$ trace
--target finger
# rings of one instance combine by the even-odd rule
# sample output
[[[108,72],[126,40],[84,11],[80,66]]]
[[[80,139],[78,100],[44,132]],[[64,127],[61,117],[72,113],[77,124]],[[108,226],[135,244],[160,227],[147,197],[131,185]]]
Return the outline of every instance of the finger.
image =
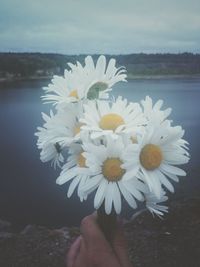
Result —
[[[73,267],[77,266],[81,267],[79,266],[84,267],[88,267],[92,265],[88,262],[88,252],[83,238],[81,238],[81,240],[80,249],[78,254],[75,260]]]
[[[102,251],[102,247],[103,248],[109,252],[112,252],[112,248],[111,247],[107,241],[97,222],[97,216],[95,213],[84,218],[81,223],[81,232],[84,240],[86,244],[86,246],[89,246],[90,248],[97,249],[97,247],[101,248]]]
[[[118,220],[116,229],[115,234],[114,236],[112,246],[113,244],[113,249],[122,267],[127,267],[132,266],[130,263],[128,256],[127,242],[125,236],[122,221]]]
[[[79,252],[80,248],[81,241],[82,237],[80,235],[74,242],[71,246],[68,253],[67,258],[67,267],[71,267],[73,266]]]

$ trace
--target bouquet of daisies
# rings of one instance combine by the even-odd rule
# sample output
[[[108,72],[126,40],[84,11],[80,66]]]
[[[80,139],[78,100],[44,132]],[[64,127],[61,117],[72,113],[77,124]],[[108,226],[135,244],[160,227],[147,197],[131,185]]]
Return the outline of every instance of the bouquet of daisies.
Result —
[[[120,214],[122,207],[122,199],[126,201],[131,208],[136,209],[138,202],[143,202],[149,211],[160,216],[169,209],[161,203],[167,200],[166,191],[174,192],[173,182],[179,182],[179,176],[185,176],[186,172],[176,165],[186,164],[189,160],[188,143],[183,139],[184,131],[181,126],[172,126],[172,121],[168,118],[171,112],[170,108],[162,110],[163,103],[162,99],[153,104],[152,99],[148,96],[139,103],[129,102],[120,95],[115,99],[109,95],[116,83],[126,81],[126,71],[124,67],[116,68],[116,61],[112,57],[107,64],[105,56],[100,56],[95,64],[91,56],[86,56],[84,65],[68,63],[69,69],[64,71],[64,77],[54,76],[50,85],[44,88],[45,94],[42,98],[46,103],[50,103],[54,106],[49,115],[43,113],[44,125],[38,128],[36,135],[38,139],[37,144],[41,151],[40,156],[43,162],[51,161],[52,165],[60,167],[61,171],[56,183],[60,185],[69,184],[67,195],[69,198],[76,189],[80,201],[85,201],[90,193],[94,192],[94,208],[98,210],[101,206],[107,215],[113,213]]]

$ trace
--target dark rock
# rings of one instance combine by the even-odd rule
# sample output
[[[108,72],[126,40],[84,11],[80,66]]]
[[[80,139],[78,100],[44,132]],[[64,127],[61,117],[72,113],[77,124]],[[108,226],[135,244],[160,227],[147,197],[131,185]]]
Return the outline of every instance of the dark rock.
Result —
[[[2,240],[12,238],[14,234],[12,233],[4,232],[0,232],[0,240]]]
[[[157,218],[153,218],[151,214],[147,212],[140,214],[131,222],[127,222],[124,227],[129,246],[129,255],[134,267],[200,267],[200,199],[191,199],[187,200],[178,201],[170,203],[170,210],[163,220]],[[65,261],[68,249],[73,241],[80,233],[79,229],[75,227],[70,228],[66,227],[52,230],[45,227],[28,225],[19,233],[12,234],[5,231],[1,232],[0,237],[0,266],[5,267],[62,267],[66,266]]]
[[[66,230],[64,235],[61,230],[59,233],[57,230],[51,230],[44,227],[40,227],[28,225],[22,232],[14,235],[9,238],[0,238],[0,266],[5,267],[27,267],[43,267],[47,266],[49,267],[58,266],[60,267],[65,266],[65,259],[67,251],[69,244],[70,236],[67,240],[66,235]]]
[[[34,235],[34,233],[37,233],[39,231],[45,230],[45,227],[38,226],[32,225],[27,225],[21,232],[22,235]]]
[[[154,219],[150,214],[146,212],[142,214],[133,222],[126,225],[127,238],[129,242],[129,247],[130,259],[135,267],[152,267],[199,267],[200,265],[200,199],[190,199],[171,203],[169,214],[165,216],[163,220],[156,218]]]

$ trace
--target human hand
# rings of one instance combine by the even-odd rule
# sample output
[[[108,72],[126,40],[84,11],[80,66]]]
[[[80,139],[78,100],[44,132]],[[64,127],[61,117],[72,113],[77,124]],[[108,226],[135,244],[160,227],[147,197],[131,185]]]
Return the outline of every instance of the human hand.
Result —
[[[126,242],[124,236],[122,225],[119,223],[117,224],[116,231],[114,235],[113,240],[111,244],[107,241],[99,226],[97,222],[97,217],[95,213],[91,215],[86,217],[82,220],[81,227],[81,236],[78,237],[72,245],[68,253],[67,262],[67,267],[131,267],[131,265],[128,258]]]

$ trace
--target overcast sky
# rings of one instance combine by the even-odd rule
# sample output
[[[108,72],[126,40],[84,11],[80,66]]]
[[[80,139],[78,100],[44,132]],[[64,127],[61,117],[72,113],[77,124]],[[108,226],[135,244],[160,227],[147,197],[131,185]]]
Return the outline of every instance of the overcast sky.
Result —
[[[153,52],[189,52],[200,53],[200,0],[89,0],[0,0],[0,51],[35,52],[54,52],[68,54],[84,54],[101,53],[121,54],[144,52],[148,53]]]

